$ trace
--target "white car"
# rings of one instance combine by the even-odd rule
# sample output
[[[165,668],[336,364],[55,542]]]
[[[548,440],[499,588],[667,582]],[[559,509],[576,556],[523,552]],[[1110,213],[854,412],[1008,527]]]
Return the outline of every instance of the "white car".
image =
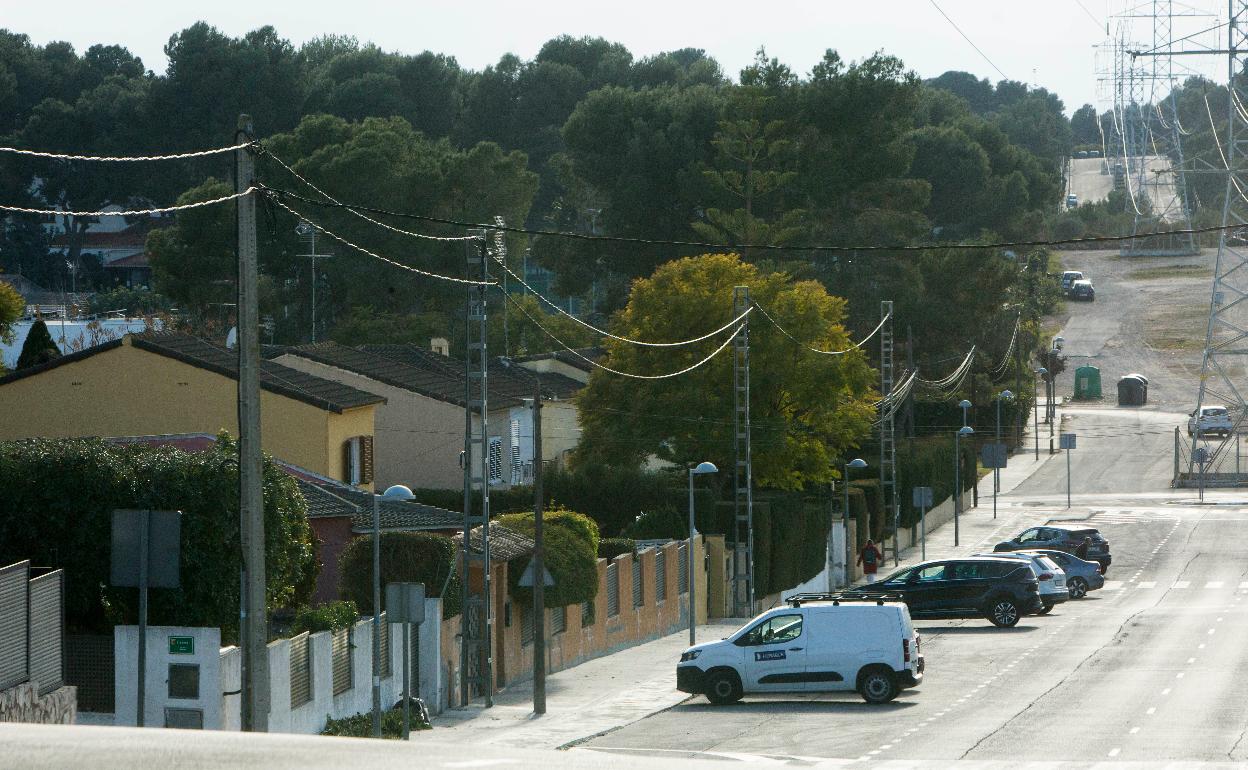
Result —
[[[1047,614],[1055,605],[1070,600],[1069,591],[1066,584],[1066,574],[1053,560],[1042,554],[1022,552],[998,552],[989,554],[976,554],[976,556],[985,556],[1015,558],[1029,562],[1032,570],[1038,580],[1039,594],[1044,607],[1036,614]]]
[[[1229,411],[1225,406],[1215,405],[1201,406],[1199,422],[1199,431],[1200,435],[1211,434],[1217,434],[1221,436],[1228,436],[1234,431],[1234,424]],[[1197,421],[1196,414],[1194,410],[1189,416],[1187,429],[1190,436],[1197,432]]]
[[[1075,281],[1084,279],[1084,274],[1080,271],[1071,270],[1063,272],[1060,281],[1060,288],[1064,291],[1069,291],[1072,285]]]
[[[790,597],[787,606],[774,608],[762,613],[727,638],[690,647],[682,655],[677,668],[677,688],[685,693],[704,694],[712,704],[734,703],[747,693],[858,691],[868,703],[889,703],[902,689],[914,687],[921,683],[924,666],[919,640],[904,602],[814,594]]]

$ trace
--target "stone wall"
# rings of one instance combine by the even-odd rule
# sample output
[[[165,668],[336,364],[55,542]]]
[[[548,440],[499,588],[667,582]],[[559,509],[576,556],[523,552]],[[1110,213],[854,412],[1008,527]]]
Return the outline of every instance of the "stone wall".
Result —
[[[42,696],[38,695],[38,682],[30,681],[0,692],[0,722],[17,722],[47,724],[73,724],[76,716],[77,692],[74,686],[64,686]]]

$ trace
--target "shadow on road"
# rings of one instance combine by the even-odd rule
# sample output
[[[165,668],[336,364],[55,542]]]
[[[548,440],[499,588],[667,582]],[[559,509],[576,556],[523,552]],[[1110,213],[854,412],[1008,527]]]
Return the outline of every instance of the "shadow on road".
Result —
[[[847,700],[793,700],[789,699],[745,700],[723,706],[717,706],[701,699],[690,702],[686,702],[669,709],[667,713],[684,712],[694,713],[721,710],[729,711],[734,714],[747,713],[767,714],[772,713],[842,714],[877,713],[886,713],[904,710],[917,706],[917,702],[899,700],[886,704],[869,704],[862,700],[854,693],[843,693]]]
[[[922,625],[917,627],[920,632],[936,634],[981,635],[1024,633],[1040,630],[1039,626],[1027,625],[1018,625],[1011,628],[1001,628],[989,624],[976,626],[932,625]]]

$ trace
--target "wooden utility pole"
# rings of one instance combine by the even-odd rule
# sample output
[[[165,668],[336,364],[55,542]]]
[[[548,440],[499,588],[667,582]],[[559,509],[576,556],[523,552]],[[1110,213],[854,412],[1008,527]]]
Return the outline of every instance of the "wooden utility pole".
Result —
[[[243,560],[240,603],[240,639],[243,652],[243,728],[250,731],[267,732],[269,711],[269,672],[267,656],[267,628],[265,542],[263,498],[263,474],[260,425],[258,282],[255,195],[245,195],[237,199],[237,228],[238,269],[237,324],[240,526]],[[242,193],[252,186],[254,178],[254,158],[250,147],[236,151],[235,192]],[[239,115],[237,138],[254,136],[250,115]]]

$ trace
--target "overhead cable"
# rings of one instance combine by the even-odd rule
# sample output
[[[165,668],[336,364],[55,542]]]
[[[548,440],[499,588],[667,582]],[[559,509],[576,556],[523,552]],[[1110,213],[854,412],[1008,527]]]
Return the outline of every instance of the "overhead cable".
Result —
[[[1009,80],[1008,76],[982,51],[940,7],[934,0],[929,0],[931,4],[977,53],[991,66],[999,73],[1004,80]]]
[[[228,153],[253,146],[254,143],[249,141],[231,146],[204,150],[164,155],[146,156],[99,156],[67,154],[8,147],[0,147],[0,152],[59,160],[98,162],[143,162],[179,160]]]
[[[520,303],[508,294],[504,294],[505,299],[511,303],[539,329],[566,351],[579,358],[588,364],[609,373],[633,379],[648,380],[657,380],[673,378],[687,373],[704,365],[714,358],[731,344],[735,338],[735,333],[740,327],[727,337],[724,342],[708,355],[696,363],[672,372],[656,375],[646,375],[627,372],[612,368],[593,360],[564,342],[544,326]]]
[[[715,330],[694,338],[673,342],[654,342],[637,340],[617,335],[588,323],[571,313],[565,310],[556,303],[535,290],[519,276],[504,264],[498,263],[506,273],[517,281],[528,291],[559,313],[580,325],[602,336],[629,344],[646,347],[678,347],[696,343],[716,336],[744,320],[752,311],[754,306],[748,308],[738,316],[734,318]]]
[[[53,209],[41,209],[0,204],[0,211],[51,216],[96,217],[114,216],[119,217],[132,217],[171,213],[186,210],[211,206],[240,198],[257,191],[258,187],[250,187],[245,190],[208,200],[185,204],[163,207],[135,210],[111,211],[73,211]]]
[[[991,374],[995,377],[1004,372],[1010,362],[1012,353],[1014,351],[1021,325],[1021,312],[1016,320],[1011,338],[1008,345],[1005,353],[1000,364],[992,370]]]
[[[873,330],[868,335],[858,342],[851,344],[849,348],[842,350],[824,350],[811,347],[800,341],[785,329],[760,305],[753,303],[763,315],[769,321],[786,337],[795,343],[805,348],[809,351],[817,354],[835,356],[842,355],[858,349],[875,336],[891,317],[891,313],[887,314]]]
[[[497,282],[467,279],[435,273],[402,263],[374,252],[351,241],[331,231],[322,225],[312,220],[275,197],[270,196],[270,200],[326,235],[353,249],[373,258],[404,270],[434,279],[457,283],[473,285],[495,285]]]
[[[363,205],[315,199],[282,189],[265,186],[265,190],[282,197],[325,208],[344,208],[356,211],[469,228],[496,230],[533,236],[546,236],[586,242],[619,243],[647,246],[690,247],[732,252],[744,251],[854,253],[916,253],[953,250],[993,250],[1120,242],[1135,239],[1138,235],[1112,235],[1057,239],[978,243],[935,243],[893,246],[873,245],[830,245],[728,244],[708,242],[590,234],[479,223],[396,211]],[[1217,225],[1208,227],[1171,230],[1150,234],[1157,236],[1182,235],[1197,235],[1235,228],[1240,225]]]
[[[477,239],[477,235],[461,236],[438,236],[415,232],[396,227],[372,218],[351,207],[343,206],[354,215],[385,229],[404,235],[418,239],[436,241],[463,241]],[[262,155],[270,158],[289,173],[308,187],[322,196],[328,201],[342,206],[341,202],[297,172],[289,165],[266,148],[262,147]]]

